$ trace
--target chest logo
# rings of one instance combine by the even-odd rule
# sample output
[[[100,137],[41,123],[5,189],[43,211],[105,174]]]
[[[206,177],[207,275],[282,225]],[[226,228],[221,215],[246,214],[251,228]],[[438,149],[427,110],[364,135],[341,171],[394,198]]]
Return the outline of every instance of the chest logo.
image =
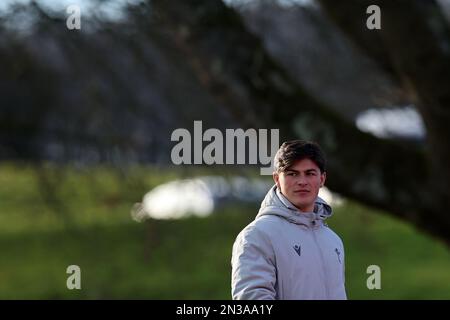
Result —
[[[296,245],[293,247],[296,253],[300,256],[301,256],[301,247],[300,245]]]
[[[341,253],[338,248],[335,248],[335,251],[337,255],[339,262],[339,263],[343,263],[341,261],[340,255]]]

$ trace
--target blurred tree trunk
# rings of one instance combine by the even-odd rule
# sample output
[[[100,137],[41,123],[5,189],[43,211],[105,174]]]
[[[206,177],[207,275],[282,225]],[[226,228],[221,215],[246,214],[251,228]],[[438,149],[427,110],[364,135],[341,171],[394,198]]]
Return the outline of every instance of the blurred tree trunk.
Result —
[[[428,179],[423,178],[422,188],[432,191],[433,210],[444,220],[449,221],[450,217],[445,210],[450,204],[450,193],[449,189],[450,175],[450,151],[448,139],[450,132],[450,36],[449,27],[441,9],[434,0],[424,1],[403,0],[393,1],[386,0],[376,1],[365,1],[355,0],[338,2],[329,0],[320,0],[321,4],[335,22],[370,56],[379,61],[381,66],[394,75],[409,93],[411,99],[416,105],[424,120],[427,131],[427,157],[431,171]],[[381,29],[372,31],[365,28],[366,8],[374,3],[381,8]]]
[[[397,72],[397,67],[408,69],[399,78],[407,77],[424,101],[424,105],[432,104],[432,109],[420,108],[427,124],[431,149],[423,150],[416,147],[385,140],[381,140],[357,130],[353,123],[348,123],[337,116],[310,96],[281,69],[265,51],[261,41],[246,30],[238,14],[218,0],[190,0],[174,3],[160,0],[151,2],[156,11],[153,21],[176,47],[184,53],[187,61],[205,87],[226,107],[230,108],[243,127],[266,128],[280,128],[281,139],[303,138],[317,141],[323,146],[329,158],[329,170],[327,184],[332,190],[371,206],[385,210],[391,214],[400,217],[450,244],[450,216],[446,212],[449,196],[444,175],[448,175],[448,168],[440,167],[445,173],[440,180],[435,177],[431,169],[443,164],[448,154],[445,138],[446,128],[439,125],[441,121],[434,122],[437,110],[443,112],[443,107],[448,101],[448,96],[442,89],[432,87],[434,82],[445,82],[443,77],[450,74],[446,69],[447,64],[442,64],[443,71],[438,78],[429,83],[430,77],[438,75],[439,69],[428,65],[421,54],[403,57],[400,51],[404,53],[415,49],[411,42],[425,40],[425,46],[433,45],[428,49],[418,42],[415,46],[424,50],[431,50],[438,45],[430,38],[422,39],[426,32],[410,39],[411,44],[405,48],[393,38],[379,55],[390,57],[379,61],[392,72]],[[399,33],[408,31],[402,24],[404,20],[400,19],[393,24]],[[348,9],[347,3],[330,2],[330,7]],[[366,16],[364,7],[358,26],[364,29]],[[353,14],[344,17],[348,20],[357,19],[359,15]],[[416,28],[426,24],[418,21]],[[390,63],[391,59],[398,62],[394,65]]]

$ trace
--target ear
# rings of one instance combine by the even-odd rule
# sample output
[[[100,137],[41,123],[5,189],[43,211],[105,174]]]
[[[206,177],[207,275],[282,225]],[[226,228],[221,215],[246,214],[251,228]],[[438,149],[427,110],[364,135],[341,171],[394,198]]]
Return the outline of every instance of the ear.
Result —
[[[274,181],[278,188],[279,188],[279,174],[277,172],[273,172],[273,177]]]
[[[320,177],[320,187],[323,187],[325,183],[326,179],[326,172],[325,172],[321,174]]]

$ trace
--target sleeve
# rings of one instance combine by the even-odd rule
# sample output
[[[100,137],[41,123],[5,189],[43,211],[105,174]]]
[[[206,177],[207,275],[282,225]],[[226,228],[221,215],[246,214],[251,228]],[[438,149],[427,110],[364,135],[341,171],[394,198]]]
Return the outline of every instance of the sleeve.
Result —
[[[342,271],[342,277],[344,285],[345,285],[345,255],[343,255]]]
[[[272,300],[276,299],[276,292],[275,288],[276,282],[276,272],[274,251],[270,240],[260,231],[254,227],[246,227],[238,236],[233,246],[231,263],[232,267],[232,276],[231,283],[233,300]]]
[[[347,295],[345,287],[345,250],[342,242],[341,240],[342,246],[342,251],[343,255],[342,260],[342,278],[344,289],[344,299],[347,299]]]
[[[345,251],[344,246],[342,240],[341,240],[342,256],[342,277],[343,283],[345,286]]]

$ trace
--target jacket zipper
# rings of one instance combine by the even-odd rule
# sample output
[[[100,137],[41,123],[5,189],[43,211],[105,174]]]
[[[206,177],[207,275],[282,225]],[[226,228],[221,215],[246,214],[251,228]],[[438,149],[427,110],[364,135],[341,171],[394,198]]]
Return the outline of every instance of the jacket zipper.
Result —
[[[318,249],[320,258],[321,259],[321,263],[323,275],[325,277],[324,281],[324,285],[327,299],[329,299],[329,295],[330,296],[328,287],[327,282],[328,277],[326,271],[323,254],[321,249],[318,243],[315,232],[314,227],[312,227],[311,229],[311,233],[312,231],[314,241]]]

